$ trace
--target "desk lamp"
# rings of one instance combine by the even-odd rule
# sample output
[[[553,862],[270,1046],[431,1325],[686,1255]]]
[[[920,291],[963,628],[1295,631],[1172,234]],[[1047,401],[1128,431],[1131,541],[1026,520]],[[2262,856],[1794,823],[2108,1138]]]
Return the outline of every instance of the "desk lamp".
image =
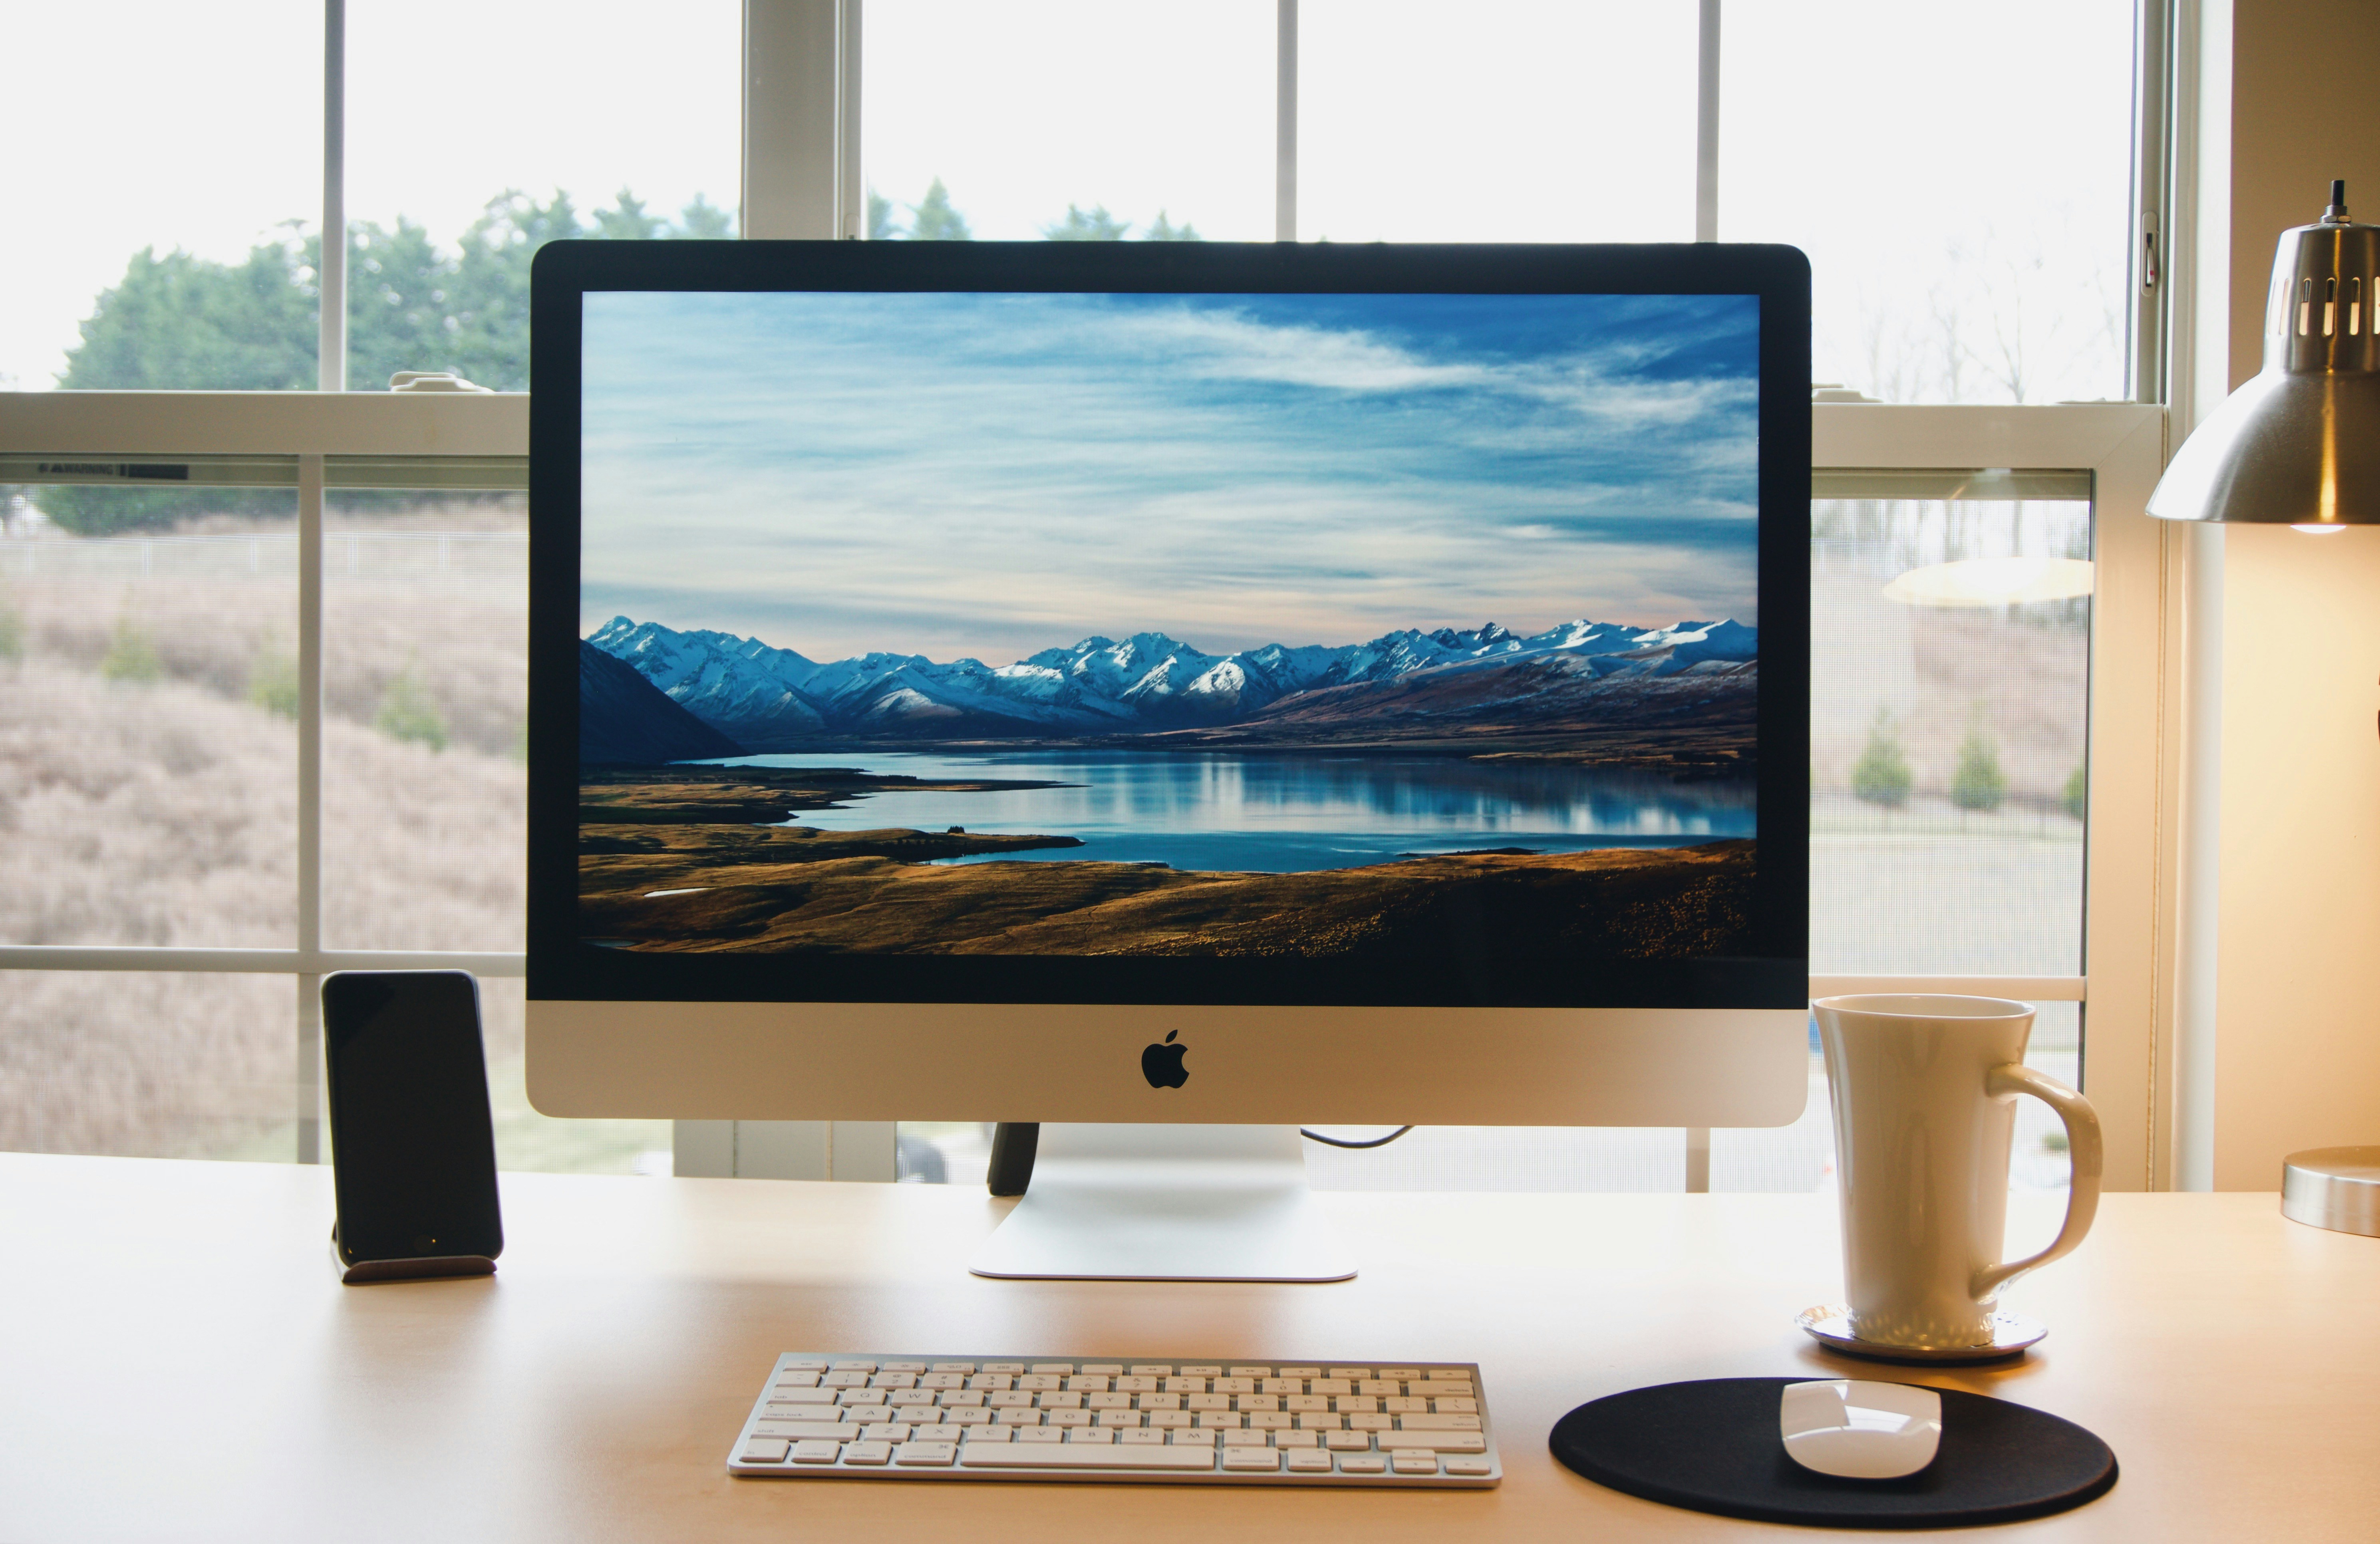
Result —
[[[2380,277],[2380,226],[2350,222],[2342,181],[2332,182],[2329,205],[2317,223],[2283,232],[2277,245],[2268,301],[2265,361],[2259,374],[2230,395],[2180,447],[2147,503],[2148,513],[2168,519],[2288,525],[2309,534],[2333,534],[2350,525],[2380,525],[2380,318],[2375,318],[2375,277]],[[2308,1150],[2285,1159],[2282,1210],[2292,1220],[2340,1231],[2380,1236],[2380,1146]]]

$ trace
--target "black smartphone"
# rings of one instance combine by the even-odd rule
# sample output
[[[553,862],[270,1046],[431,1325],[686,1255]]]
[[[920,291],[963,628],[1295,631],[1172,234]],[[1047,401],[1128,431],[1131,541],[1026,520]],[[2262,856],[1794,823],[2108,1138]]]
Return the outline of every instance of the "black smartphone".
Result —
[[[464,971],[358,971],[328,974],[321,983],[330,1124],[337,1213],[334,1250],[354,1281],[380,1275],[482,1273],[503,1248],[493,1138],[476,980]]]

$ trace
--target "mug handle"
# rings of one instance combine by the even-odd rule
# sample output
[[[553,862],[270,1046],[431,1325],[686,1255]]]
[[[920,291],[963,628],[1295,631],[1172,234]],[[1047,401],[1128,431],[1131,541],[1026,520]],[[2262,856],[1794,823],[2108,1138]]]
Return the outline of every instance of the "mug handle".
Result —
[[[2069,1205],[2060,1231],[2047,1248],[2026,1259],[1982,1269],[1973,1276],[1973,1297],[1983,1302],[2015,1277],[2063,1257],[2078,1247],[2093,1224],[2099,1200],[2104,1162],[2102,1132],[2095,1110],[2079,1092],[2022,1064],[2011,1063],[1993,1068],[1985,1080],[1985,1093],[1995,1099],[2026,1092],[2046,1102],[2058,1115],[2068,1136],[2071,1175]]]

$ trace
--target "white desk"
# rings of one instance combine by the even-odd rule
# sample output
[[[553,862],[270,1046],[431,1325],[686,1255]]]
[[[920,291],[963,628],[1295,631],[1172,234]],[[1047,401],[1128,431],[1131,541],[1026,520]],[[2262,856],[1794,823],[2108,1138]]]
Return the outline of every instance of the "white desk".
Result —
[[[1006,1538],[1215,1539],[1234,1529],[1289,1529],[1329,1539],[1831,1538],[1678,1512],[1597,1488],[1556,1466],[1542,1436],[1572,1405],[1627,1387],[1683,1378],[1870,1370],[1817,1352],[1791,1317],[1839,1290],[1832,1199],[1816,1196],[1327,1195],[1364,1268],[1354,1283],[1325,1286],[996,1283],[967,1276],[962,1261],[1004,1208],[972,1188],[505,1176],[506,1253],[495,1279],[340,1287],[326,1259],[327,1169],[0,1154],[0,1540],[709,1539]],[[2115,1447],[2124,1477],[2109,1497],[2069,1515],[1988,1531],[1992,1538],[2318,1541],[2380,1538],[2380,1243],[2287,1224],[2269,1195],[2110,1195],[2084,1248],[2019,1288],[2011,1305],[2046,1320],[2052,1336],[2019,1367],[1926,1379],[2024,1401],[2082,1422]],[[1481,1362],[1509,1476],[1499,1491],[1399,1494],[1112,1486],[730,1480],[722,1460],[773,1354],[791,1346]],[[2046,1199],[2019,1209],[2019,1230],[2047,1232]]]

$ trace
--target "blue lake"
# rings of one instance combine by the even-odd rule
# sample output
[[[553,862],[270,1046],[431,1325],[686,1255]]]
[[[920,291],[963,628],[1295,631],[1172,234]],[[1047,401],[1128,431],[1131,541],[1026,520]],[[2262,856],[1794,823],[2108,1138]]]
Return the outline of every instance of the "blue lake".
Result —
[[[1157,862],[1180,869],[1295,872],[1361,866],[1411,855],[1509,846],[1549,852],[1615,847],[1668,847],[1755,835],[1755,790],[1749,782],[1679,784],[1655,775],[1537,764],[1483,763],[1454,758],[1197,753],[1030,751],[968,755],[849,751],[733,758],[717,765],[846,768],[929,779],[1000,778],[1050,780],[1064,787],[990,792],[895,791],[853,796],[843,808],[803,812],[794,824],[837,831],[903,827],[939,832],[955,825],[978,833],[1072,835],[1084,846],[947,862],[1030,859]]]

